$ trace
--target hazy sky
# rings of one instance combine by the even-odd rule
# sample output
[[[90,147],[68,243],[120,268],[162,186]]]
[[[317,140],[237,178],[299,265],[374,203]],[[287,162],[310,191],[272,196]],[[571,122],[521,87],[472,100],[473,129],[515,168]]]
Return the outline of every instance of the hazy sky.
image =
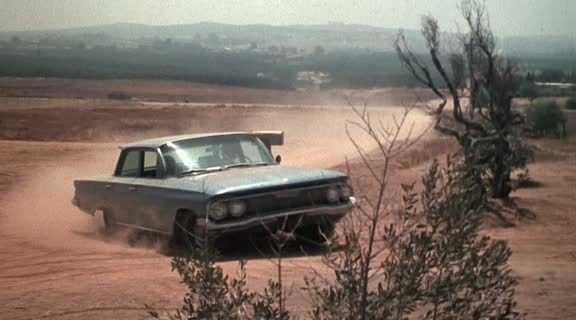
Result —
[[[458,0],[0,0],[0,30],[23,30],[73,27],[121,22],[129,22],[160,25],[169,24],[182,24],[209,21],[237,24],[309,24],[333,22],[354,23],[396,28],[418,28],[421,14],[430,13],[442,20],[441,25],[444,30],[454,29],[458,20]],[[492,26],[497,35],[557,34],[574,36],[576,28],[575,16],[576,12],[576,0],[487,0]]]

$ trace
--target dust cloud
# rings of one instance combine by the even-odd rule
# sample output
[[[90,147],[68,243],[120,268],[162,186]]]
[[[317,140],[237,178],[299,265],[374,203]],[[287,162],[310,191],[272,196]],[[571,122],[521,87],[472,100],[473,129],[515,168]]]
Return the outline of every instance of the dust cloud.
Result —
[[[96,239],[102,240],[99,232],[98,225],[92,216],[82,213],[70,203],[74,193],[73,180],[78,177],[109,173],[114,164],[115,154],[107,151],[103,148],[97,155],[80,150],[69,159],[62,159],[58,161],[44,163],[44,165],[32,169],[27,172],[23,182],[5,196],[3,224],[3,233],[12,238],[23,238],[28,246],[43,248],[53,248],[74,250],[78,249],[85,250],[89,247],[102,249],[107,247],[100,241],[92,241]]]
[[[154,304],[175,308],[184,294],[177,275],[169,272],[170,256],[159,250],[159,242],[140,237],[128,231],[112,238],[101,236],[96,221],[72,205],[74,179],[100,175],[111,175],[118,155],[118,144],[155,136],[203,132],[266,130],[284,130],[287,144],[275,150],[275,154],[282,154],[284,165],[308,167],[329,168],[355,156],[354,148],[349,141],[345,129],[346,122],[356,118],[349,108],[329,107],[237,107],[199,108],[192,112],[166,106],[163,112],[152,110],[134,112],[133,104],[120,109],[90,109],[107,115],[99,118],[89,118],[88,123],[80,122],[86,114],[58,110],[47,118],[30,109],[30,125],[39,128],[36,137],[60,137],[51,142],[17,141],[0,140],[0,190],[7,191],[0,194],[0,268],[2,272],[0,279],[0,313],[10,318],[31,319],[50,317],[67,319],[139,318],[145,315],[144,304]],[[267,279],[274,276],[274,268],[265,258],[250,256],[248,275],[253,288],[264,288]],[[300,286],[301,273],[322,264],[318,257],[297,257],[290,260],[285,277]],[[373,108],[373,121],[392,122],[391,116],[401,111],[396,108]],[[374,147],[370,140],[353,129],[352,134],[367,151]],[[219,264],[228,274],[236,271],[237,263],[234,259]],[[425,126],[424,118],[415,112],[413,118],[418,128]],[[111,130],[119,128],[119,119],[124,119],[122,131]],[[93,133],[85,134],[89,128]]]
[[[57,156],[58,161],[46,161],[41,165],[28,170],[22,183],[5,197],[3,232],[11,237],[23,239],[30,246],[68,250],[118,250],[126,247],[123,243],[127,240],[137,247],[141,247],[131,234],[123,234],[113,239],[105,239],[100,235],[97,224],[93,217],[82,212],[71,204],[74,179],[99,175],[111,175],[118,155],[117,144],[102,143],[86,144],[76,152],[74,144],[58,143],[59,148],[67,148],[69,156]],[[209,121],[198,122],[192,127],[179,127],[178,131],[169,134],[196,132],[209,132],[231,130],[245,131],[256,130],[284,130],[286,136],[285,145],[276,149],[274,153],[283,155],[283,164],[293,166],[329,168],[341,163],[347,158],[355,158],[356,152],[345,131],[346,123],[357,119],[349,108],[256,108],[247,114],[236,115],[233,108],[226,113],[220,113],[218,117],[208,117]],[[393,115],[397,115],[402,111],[397,108],[376,108],[371,110],[374,122],[381,118],[384,123],[391,123]],[[369,138],[350,126],[352,135],[366,151],[376,147]],[[427,126],[424,116],[414,112],[409,121],[415,123],[414,135]],[[151,131],[140,133],[141,137],[150,137]]]

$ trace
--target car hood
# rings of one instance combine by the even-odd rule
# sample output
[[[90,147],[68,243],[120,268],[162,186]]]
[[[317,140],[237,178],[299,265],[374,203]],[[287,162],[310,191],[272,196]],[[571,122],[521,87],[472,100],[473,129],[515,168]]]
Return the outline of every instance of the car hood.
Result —
[[[232,168],[226,170],[192,176],[186,176],[181,178],[177,178],[181,184],[188,184],[188,187],[201,188],[201,191],[211,195],[240,192],[251,190],[259,190],[289,185],[296,185],[326,181],[332,181],[341,179],[345,179],[346,175],[338,172],[327,170],[298,168],[276,165],[265,166],[246,168]]]

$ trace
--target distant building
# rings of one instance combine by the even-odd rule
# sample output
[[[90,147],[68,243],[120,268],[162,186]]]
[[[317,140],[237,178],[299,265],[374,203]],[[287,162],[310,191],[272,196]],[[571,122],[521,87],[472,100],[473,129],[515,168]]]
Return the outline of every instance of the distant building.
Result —
[[[576,87],[576,84],[570,83],[549,82],[548,82],[536,82],[536,85],[544,87],[552,87],[562,89],[566,89],[574,87]]]

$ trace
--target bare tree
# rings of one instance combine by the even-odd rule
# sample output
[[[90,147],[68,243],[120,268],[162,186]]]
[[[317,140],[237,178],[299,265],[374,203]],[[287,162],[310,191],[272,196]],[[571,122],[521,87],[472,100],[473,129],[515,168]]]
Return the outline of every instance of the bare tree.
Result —
[[[324,258],[324,264],[337,275],[335,283],[319,276],[305,279],[316,301],[311,315],[313,319],[372,319],[376,316],[370,283],[379,273],[378,259],[384,251],[377,243],[381,241],[382,221],[391,215],[392,209],[385,200],[390,186],[389,182],[393,160],[411,146],[417,139],[411,139],[414,125],[408,126],[409,118],[412,107],[405,107],[399,117],[393,116],[393,125],[373,120],[365,103],[363,108],[357,108],[348,98],[348,102],[358,120],[348,122],[346,128],[347,134],[368,173],[366,179],[374,184],[374,190],[363,190],[355,189],[355,193],[359,196],[359,204],[354,212],[345,217],[342,223],[342,237],[346,244],[341,252],[329,252]],[[350,128],[356,128],[376,146],[376,150],[372,153],[363,149],[357,140],[351,133]],[[373,157],[377,158],[379,165],[375,165]]]
[[[529,159],[528,150],[515,138],[513,127],[523,123],[523,116],[512,109],[512,100],[519,86],[513,64],[497,53],[495,37],[491,30],[484,3],[480,0],[463,0],[460,8],[464,19],[467,32],[459,36],[458,48],[446,58],[442,56],[441,35],[438,21],[433,17],[425,15],[422,19],[422,33],[427,47],[431,65],[409,48],[403,33],[400,32],[395,43],[395,47],[400,60],[416,80],[431,90],[439,99],[438,105],[428,107],[436,118],[435,129],[444,134],[456,138],[461,146],[467,163],[478,180],[486,177],[494,198],[507,198],[512,190],[511,173],[516,168],[524,168]],[[452,108],[451,116],[446,110],[450,101]]]

